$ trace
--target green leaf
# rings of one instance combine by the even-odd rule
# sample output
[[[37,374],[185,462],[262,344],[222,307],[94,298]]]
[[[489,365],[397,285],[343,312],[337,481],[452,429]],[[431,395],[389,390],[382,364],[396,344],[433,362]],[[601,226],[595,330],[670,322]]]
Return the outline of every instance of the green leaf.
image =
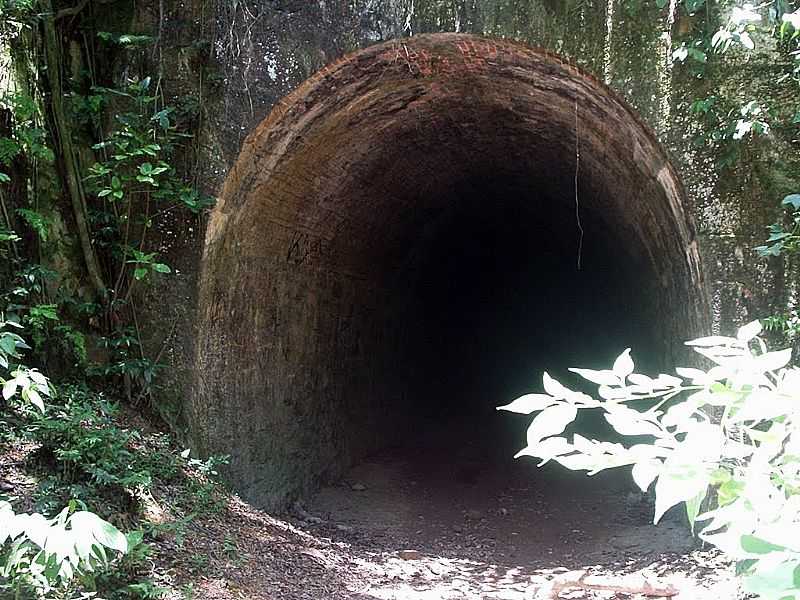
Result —
[[[684,5],[688,13],[694,13],[705,5],[705,0],[684,0]]]
[[[796,210],[800,209],[800,194],[792,194],[785,196],[781,203],[782,206],[790,206]]]
[[[152,269],[157,272],[160,273],[171,273],[171,270],[169,266],[165,264],[161,263],[153,263],[152,265]]]
[[[752,554],[767,554],[773,552],[786,550],[786,548],[769,542],[753,535],[743,535],[740,539],[740,545],[745,552]]]
[[[147,269],[143,267],[139,267],[134,270],[134,278],[137,280],[141,280],[145,278],[146,277],[148,273],[148,269]]]
[[[686,501],[686,512],[692,534],[694,534],[695,524],[701,505],[707,494],[705,489],[694,497]]]
[[[6,355],[16,356],[16,342],[14,338],[10,335],[7,334],[0,337],[0,348]]]

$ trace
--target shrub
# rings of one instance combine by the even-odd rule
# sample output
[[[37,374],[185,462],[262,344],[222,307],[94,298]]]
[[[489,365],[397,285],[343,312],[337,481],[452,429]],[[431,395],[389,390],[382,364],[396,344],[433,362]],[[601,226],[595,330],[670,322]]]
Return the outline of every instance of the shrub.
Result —
[[[653,377],[635,373],[629,349],[622,353],[609,370],[569,369],[598,387],[599,399],[567,388],[544,372],[544,393],[528,394],[499,409],[526,414],[538,412],[527,430],[527,445],[516,455],[539,457],[541,466],[553,459],[569,469],[594,473],[614,467],[632,466],[633,479],[644,492],[655,486],[655,524],[669,508],[684,502],[690,525],[702,524],[699,536],[735,560],[745,591],[767,600],[792,600],[800,597],[800,368],[790,367],[791,349],[770,352],[759,337],[761,326],[758,320],[740,329],[736,337],[711,336],[686,342],[710,363],[709,369],[677,368],[677,376],[663,374]],[[564,432],[581,410],[601,410],[609,424],[627,443],[593,440],[575,433],[570,441]],[[711,509],[699,514],[707,498]]]
[[[128,548],[127,539],[118,529],[95,514],[85,510],[75,511],[76,504],[72,502],[51,520],[39,513],[17,514],[9,502],[0,500],[0,592],[11,592],[16,599],[24,596],[47,597],[54,589],[66,594],[76,577],[88,574],[110,562],[108,550],[124,554]],[[9,328],[20,328],[17,323],[0,320],[0,381],[4,401],[8,403],[7,410],[14,410],[23,418],[30,415],[32,411],[47,414],[44,398],[51,395],[51,385],[44,375],[19,363],[21,350],[27,348],[24,338]]]

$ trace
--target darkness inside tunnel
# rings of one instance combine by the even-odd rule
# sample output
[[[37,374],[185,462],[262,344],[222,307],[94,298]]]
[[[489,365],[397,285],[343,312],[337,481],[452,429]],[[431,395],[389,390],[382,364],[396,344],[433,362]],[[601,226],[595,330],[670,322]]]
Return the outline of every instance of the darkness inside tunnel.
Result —
[[[323,482],[340,477],[354,462],[380,449],[464,430],[491,452],[510,457],[524,442],[522,422],[494,412],[494,408],[537,386],[545,369],[563,377],[566,366],[605,367],[628,345],[645,368],[671,363],[682,340],[702,329],[704,295],[693,227],[676,171],[647,127],[611,90],[556,56],[511,42],[439,33],[367,48],[323,69],[294,92],[250,135],[226,182],[208,229],[200,289],[196,379],[189,409],[194,446],[202,452],[231,454],[228,478],[244,497],[265,507],[279,507]]]
[[[513,181],[489,172],[477,179],[472,173],[450,191],[454,197],[442,203],[456,208],[430,232],[413,274],[406,272],[401,279],[408,288],[416,312],[406,320],[411,331],[401,358],[416,375],[409,397],[408,413],[414,417],[400,447],[414,448],[437,437],[443,449],[455,439],[469,434],[473,450],[488,460],[507,461],[525,442],[524,430],[531,419],[494,410],[522,394],[540,390],[544,370],[571,387],[592,393],[592,386],[566,370],[571,366],[608,368],[626,347],[632,347],[638,368],[648,373],[661,367],[665,349],[659,341],[646,291],[647,265],[623,249],[627,241],[615,236],[596,213],[582,209],[569,185],[559,196],[541,196],[537,180]],[[577,429],[584,434],[610,434],[603,420],[582,418]],[[487,216],[485,206],[495,207]]]

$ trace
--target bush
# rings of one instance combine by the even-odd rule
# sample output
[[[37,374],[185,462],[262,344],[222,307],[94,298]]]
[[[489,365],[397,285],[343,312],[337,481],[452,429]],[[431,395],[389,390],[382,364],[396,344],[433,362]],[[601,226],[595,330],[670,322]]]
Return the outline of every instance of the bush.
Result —
[[[16,514],[8,501],[0,501],[0,592],[12,593],[15,598],[30,597],[46,597],[57,589],[63,598],[70,590],[74,579],[91,573],[100,567],[107,566],[111,559],[107,550],[124,554],[128,548],[127,540],[118,529],[95,514],[85,510],[75,511],[75,502],[71,503],[54,518],[49,519],[41,513]],[[21,350],[27,348],[24,339],[9,328],[19,328],[18,324],[0,320],[0,379],[3,400],[9,404],[5,409],[15,411],[20,418],[30,417],[31,412],[47,414],[43,397],[51,397],[51,386],[45,375],[19,364]]]
[[[47,412],[32,419],[27,432],[27,436],[41,445],[40,458],[54,467],[54,475],[45,480],[39,488],[39,502],[42,509],[76,498],[85,501],[101,499],[118,504],[114,508],[119,511],[127,511],[135,491],[149,488],[155,477],[166,479],[173,477],[178,471],[179,460],[170,450],[164,436],[155,435],[146,440],[148,447],[143,449],[145,442],[140,431],[122,428],[115,418],[119,406],[102,396],[83,387],[73,386],[62,389],[57,400],[52,403]],[[164,442],[153,448],[160,438]]]
[[[526,395],[499,409],[525,414],[538,413],[527,430],[527,446],[516,455],[539,457],[541,466],[553,459],[571,470],[587,471],[590,475],[610,468],[631,465],[634,482],[645,492],[653,485],[656,499],[654,521],[658,522],[669,508],[684,502],[690,524],[703,526],[699,536],[735,560],[745,591],[765,600],[792,600],[800,597],[800,369],[787,366],[791,358],[791,349],[770,352],[759,336],[762,326],[756,321],[740,329],[736,337],[713,336],[686,342],[710,363],[709,369],[677,368],[677,376],[663,374],[653,377],[635,373],[629,349],[619,356],[610,370],[569,369],[597,386],[599,399],[569,389],[547,374],[543,375],[544,393]],[[600,410],[613,429],[631,443],[600,441],[573,434],[571,443],[563,433],[581,410]],[[711,509],[699,514],[706,500]]]

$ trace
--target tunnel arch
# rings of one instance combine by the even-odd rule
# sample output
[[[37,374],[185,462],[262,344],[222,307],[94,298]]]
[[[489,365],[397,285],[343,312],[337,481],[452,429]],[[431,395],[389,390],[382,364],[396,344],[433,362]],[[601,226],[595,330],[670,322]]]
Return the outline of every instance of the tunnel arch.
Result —
[[[247,139],[228,177],[208,226],[200,286],[195,385],[188,410],[193,442],[202,452],[231,454],[228,477],[244,497],[266,507],[279,506],[322,480],[337,476],[355,459],[415,429],[415,414],[452,412],[448,391],[470,394],[469,373],[479,372],[509,345],[519,354],[530,340],[546,358],[572,327],[571,349],[604,336],[581,320],[631,321],[623,334],[646,334],[655,364],[672,362],[682,340],[704,329],[705,295],[693,222],[678,174],[649,128],[617,95],[599,81],[555,55],[513,42],[456,34],[434,34],[389,42],[357,51],[322,69],[279,103]],[[491,407],[506,400],[488,387],[480,392]],[[496,342],[488,332],[502,322],[504,339]],[[523,365],[535,386],[536,365],[533,359]],[[494,360],[500,370],[517,356]]]

